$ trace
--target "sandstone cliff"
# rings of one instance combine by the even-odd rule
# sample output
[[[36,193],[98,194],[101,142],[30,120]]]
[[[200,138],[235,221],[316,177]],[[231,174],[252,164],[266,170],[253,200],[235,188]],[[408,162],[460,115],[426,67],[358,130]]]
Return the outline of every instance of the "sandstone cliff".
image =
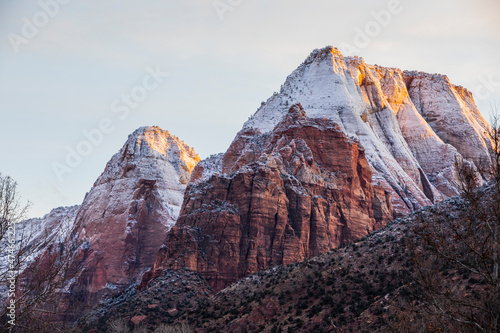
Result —
[[[300,105],[294,105],[283,119],[271,132],[261,135],[251,131],[239,135],[221,161],[222,174],[213,174],[208,180],[202,177],[206,163],[202,163],[196,168],[186,193],[182,211],[176,224],[168,234],[155,265],[156,274],[160,273],[162,267],[191,269],[209,277],[212,286],[218,290],[247,275],[273,266],[300,261],[308,257],[323,253],[343,243],[357,239],[382,226],[392,218],[390,194],[377,185],[373,186],[371,181],[372,173],[362,148],[357,140],[349,139],[337,124],[328,119],[309,118]]]

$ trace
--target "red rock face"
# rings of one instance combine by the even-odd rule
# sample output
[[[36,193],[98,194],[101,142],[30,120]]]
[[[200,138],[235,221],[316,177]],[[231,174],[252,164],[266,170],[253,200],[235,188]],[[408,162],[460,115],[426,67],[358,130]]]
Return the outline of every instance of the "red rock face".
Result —
[[[273,266],[295,262],[323,253],[341,244],[361,237],[384,224],[392,218],[391,197],[382,188],[371,186],[372,173],[362,149],[357,142],[347,138],[338,125],[328,119],[312,119],[307,117],[301,105],[291,107],[288,115],[269,134],[240,133],[223,158],[221,175],[214,174],[207,179],[202,178],[203,170],[194,171],[178,221],[168,234],[165,244],[161,249],[151,276],[163,268],[187,268],[204,274],[215,289],[220,289],[247,275]]]
[[[89,250],[84,246],[80,254],[80,260],[84,263],[84,267],[73,288],[93,294],[113,286],[121,287],[126,286],[143,270],[149,268],[153,264],[155,255],[164,239],[164,235],[168,230],[161,213],[162,207],[156,187],[156,180],[139,179],[135,188],[130,191],[131,200],[123,202],[116,209],[121,214],[103,216],[97,219],[90,217],[95,216],[96,208],[102,208],[101,213],[107,210],[99,205],[90,205],[87,209],[83,209],[79,218],[85,229],[85,234],[81,236],[81,241],[86,243],[89,229],[95,232],[89,245]],[[101,201],[104,206],[110,202]],[[95,234],[99,236],[94,238]]]

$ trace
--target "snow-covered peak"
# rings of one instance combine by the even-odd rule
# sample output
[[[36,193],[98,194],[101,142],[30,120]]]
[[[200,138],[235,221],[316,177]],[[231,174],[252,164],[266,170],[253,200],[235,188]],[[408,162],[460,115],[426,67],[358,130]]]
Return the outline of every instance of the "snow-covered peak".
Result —
[[[94,185],[95,186],[114,180],[124,178],[135,178],[154,179],[161,178],[168,182],[172,181],[177,182],[179,174],[181,184],[187,184],[192,171],[200,159],[194,150],[178,138],[156,126],[152,127],[141,127],[132,133],[120,151],[114,155],[107,165],[103,173],[97,180]]]
[[[335,121],[349,137],[357,138],[365,149],[368,160],[374,172],[373,181],[394,193],[393,203],[397,210],[404,213],[457,193],[457,178],[455,160],[470,159],[477,164],[481,161],[489,161],[489,149],[491,145],[484,133],[490,129],[475,105],[471,94],[465,88],[454,86],[446,76],[366,64],[361,57],[344,57],[336,48],[329,46],[322,49],[314,50],[300,66],[288,76],[279,93],[274,93],[244,125],[238,136],[271,132],[287,113],[290,106],[300,103],[311,118],[326,118]]]
[[[271,131],[287,112],[290,106],[301,103],[310,117],[325,117],[336,121],[342,126],[337,112],[331,112],[331,110],[340,110],[348,108],[360,113],[364,105],[360,104],[359,97],[359,88],[352,79],[349,68],[345,64],[343,56],[336,48],[327,47],[312,52],[306,60],[293,72],[288,76],[279,93],[275,93],[244,125],[242,128],[259,130],[263,133]]]
[[[179,158],[192,170],[199,160],[199,158],[195,151],[177,137],[173,135],[168,131],[162,129],[157,126],[150,127],[142,127],[133,132],[129,137],[124,147],[130,146],[139,147],[139,151],[141,155],[145,155],[157,153],[168,158],[170,162],[176,162]]]

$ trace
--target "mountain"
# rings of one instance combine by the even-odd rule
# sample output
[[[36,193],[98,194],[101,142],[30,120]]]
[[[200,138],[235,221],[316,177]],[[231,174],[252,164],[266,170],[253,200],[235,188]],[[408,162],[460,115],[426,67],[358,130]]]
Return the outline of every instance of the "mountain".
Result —
[[[471,93],[464,88],[452,84],[446,76],[367,65],[361,57],[344,57],[336,48],[329,47],[313,52],[287,79],[280,92],[273,95],[245,124],[239,135],[251,129],[267,134],[286,115],[289,105],[301,103],[310,117],[325,117],[337,123],[348,136],[358,138],[366,151],[367,158],[374,173],[373,181],[394,193],[393,204],[398,214],[404,215],[418,208],[457,194],[456,170],[454,166],[455,158],[469,160],[477,165],[490,165],[490,141],[488,137],[489,126],[476,107]]]
[[[213,156],[198,164],[188,185],[178,222],[168,234],[164,246],[160,249],[153,270],[145,275],[145,282],[166,269],[188,268],[204,275],[214,289],[219,290],[245,276],[270,267],[299,261],[325,252],[346,242],[351,242],[383,226],[394,217],[403,217],[416,210],[459,193],[458,165],[466,165],[474,169],[480,184],[489,177],[491,142],[488,135],[490,128],[475,106],[472,96],[465,88],[454,86],[446,76],[367,65],[360,57],[343,57],[337,49],[328,47],[313,52],[286,80],[279,93],[275,93],[245,124],[225,153]]]
[[[199,160],[195,151],[170,133],[157,127],[143,127],[131,134],[121,150],[110,159],[105,169],[83,201],[77,215],[73,232],[80,248],[76,260],[81,267],[74,282],[70,288],[71,292],[85,295],[80,297],[92,299],[125,287],[140,277],[142,273],[153,265],[157,252],[164,240],[165,235],[177,219],[185,188],[189,180],[191,172]]]
[[[343,57],[336,48],[328,47],[313,52],[286,80],[279,93],[275,93],[243,126],[226,152],[200,161],[194,150],[168,132],[156,127],[143,127],[131,134],[122,149],[112,157],[80,206],[54,213],[54,218],[47,218],[47,225],[68,227],[64,235],[48,245],[21,279],[28,286],[34,275],[63,260],[61,254],[70,254],[64,276],[70,278],[64,285],[56,288],[62,296],[55,307],[65,321],[72,321],[100,302],[115,296],[143,305],[153,300],[149,312],[167,313],[172,322],[178,316],[203,306],[204,299],[221,290],[235,290],[243,283],[248,290],[272,295],[272,289],[252,286],[257,279],[240,280],[273,267],[295,268],[294,264],[326,253],[374,233],[395,218],[400,218],[460,193],[459,168],[471,169],[477,186],[490,179],[492,143],[488,135],[491,130],[475,105],[471,94],[465,88],[453,85],[446,76],[368,65],[359,57]],[[378,283],[376,296],[382,297],[383,291],[398,287],[398,277],[387,271],[376,274],[392,277]],[[241,307],[223,316],[226,322],[235,320],[242,312]],[[134,324],[147,320],[141,309],[134,309]],[[364,268],[375,265],[369,249],[365,249]],[[235,329],[245,330],[251,318],[234,321]],[[272,300],[268,314],[258,305],[264,319],[274,318]],[[348,316],[360,315],[361,305],[352,306]],[[344,319],[324,318],[328,328]],[[176,294],[162,302],[161,292]],[[287,277],[275,275],[266,285]],[[235,297],[246,298],[249,294],[238,290]],[[363,260],[348,259],[351,267]],[[378,257],[388,254],[384,245]],[[299,271],[294,272],[307,276],[316,273]],[[298,291],[279,285],[291,294]],[[137,293],[136,287],[150,294]],[[201,319],[207,312],[199,312]]]

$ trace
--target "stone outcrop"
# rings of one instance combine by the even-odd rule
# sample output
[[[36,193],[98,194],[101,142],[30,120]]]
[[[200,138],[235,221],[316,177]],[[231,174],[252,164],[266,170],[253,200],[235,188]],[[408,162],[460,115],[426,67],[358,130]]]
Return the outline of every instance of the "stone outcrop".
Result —
[[[475,104],[472,94],[464,87],[453,85],[446,75],[432,75],[420,72],[406,71],[401,74],[406,84],[409,96],[418,112],[442,141],[454,147],[464,158],[473,162],[485,172],[489,171],[490,161],[491,139],[488,134],[492,130],[483,117]]]
[[[372,173],[363,149],[356,140],[349,139],[343,132],[339,125],[328,119],[309,118],[300,105],[294,105],[283,119],[271,132],[261,135],[251,130],[238,136],[222,159],[218,159],[224,173],[212,174],[208,179],[202,178],[207,164],[201,163],[196,169],[186,192],[181,214],[176,224],[168,234],[164,245],[160,251],[152,274],[158,275],[162,268],[187,268],[201,273],[210,279],[210,284],[216,289],[220,289],[244,276],[273,266],[300,261],[308,257],[323,253],[343,243],[357,239],[382,226],[393,217],[390,194],[378,186],[372,186]]]
[[[461,161],[468,164],[476,163],[482,158],[485,163],[489,163],[488,141],[483,133],[490,129],[478,111],[476,120],[471,119],[471,123],[463,121],[455,126],[481,144],[476,146],[481,157],[468,161],[472,155],[463,149],[464,145],[446,139],[446,135],[435,131],[432,125],[421,111],[419,96],[411,96],[408,89],[414,90],[411,85],[416,86],[420,84],[433,91],[432,82],[439,80],[447,83],[431,93],[437,101],[441,95],[448,96],[453,96],[454,87],[445,76],[410,72],[404,72],[398,69],[367,65],[361,58],[351,58],[346,61],[354,76],[359,82],[364,102],[370,106],[367,110],[367,116],[377,118],[377,113],[388,112],[390,120],[397,121],[400,131],[397,140],[387,140],[384,144],[389,147],[392,155],[399,164],[415,183],[419,184],[419,188],[432,203],[458,194],[458,172],[456,162]],[[453,110],[451,104],[444,104],[435,108],[436,113],[446,118],[470,113],[468,110]],[[418,75],[425,78],[429,83],[417,83],[413,78]],[[477,122],[481,123],[482,129],[473,135],[470,131],[477,127]],[[403,144],[399,146],[393,143],[398,141]],[[409,156],[407,146],[411,152]]]

